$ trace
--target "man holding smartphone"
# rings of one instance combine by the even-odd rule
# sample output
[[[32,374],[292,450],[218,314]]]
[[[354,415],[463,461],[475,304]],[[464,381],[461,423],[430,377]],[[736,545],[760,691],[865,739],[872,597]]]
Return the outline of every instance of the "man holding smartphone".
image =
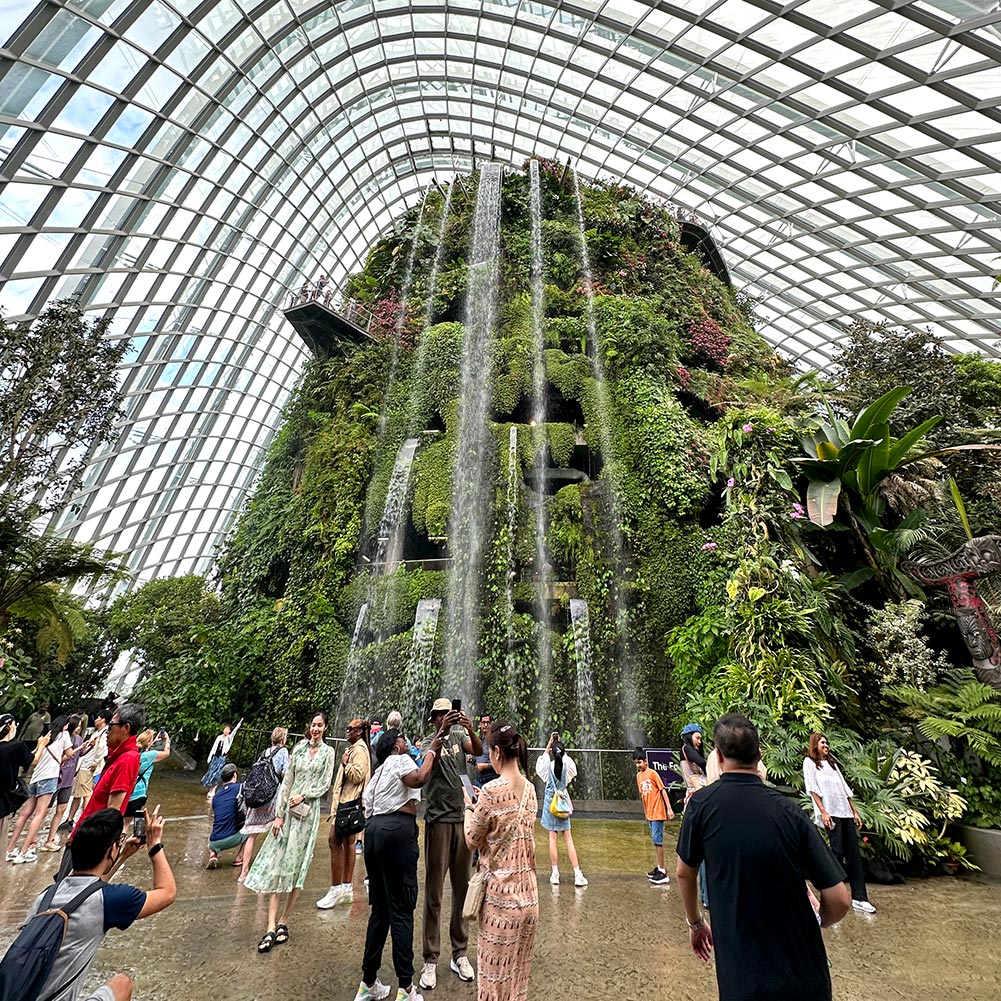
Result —
[[[122,845],[124,820],[119,810],[107,808],[98,811],[79,824],[69,851],[72,858],[72,869],[64,880],[39,894],[29,912],[24,934],[30,934],[29,922],[32,916],[51,907],[64,906],[90,887],[94,890],[67,917],[61,946],[39,996],[75,998],[87,977],[93,958],[110,928],[126,929],[136,920],[150,917],[172,904],[176,897],[176,884],[162,844],[164,820],[157,807],[151,815],[147,810],[135,820],[145,825],[145,841],[133,835]],[[130,885],[109,883],[110,878],[126,859],[141,848],[146,847],[152,869],[152,890],[142,891]],[[127,1001],[132,995],[132,978],[126,974],[117,974],[87,997],[89,1001]],[[5,994],[3,979],[0,975],[0,994]],[[17,963],[12,965],[12,974],[17,975]],[[16,940],[10,953],[18,951]]]
[[[424,795],[425,805],[424,851],[426,874],[423,926],[423,965],[418,984],[424,990],[435,989],[437,982],[437,965],[440,949],[440,916],[445,873],[450,875],[452,902],[449,930],[452,954],[450,968],[464,982],[474,981],[474,971],[466,954],[468,945],[468,920],[463,917],[462,911],[471,872],[471,852],[466,843],[463,825],[464,803],[461,780],[465,773],[466,755],[479,756],[482,752],[482,743],[459,700],[440,698],[433,703],[430,716],[433,733],[422,741],[422,751],[434,754],[430,747],[434,732],[444,728],[447,733],[439,753],[435,755]]]

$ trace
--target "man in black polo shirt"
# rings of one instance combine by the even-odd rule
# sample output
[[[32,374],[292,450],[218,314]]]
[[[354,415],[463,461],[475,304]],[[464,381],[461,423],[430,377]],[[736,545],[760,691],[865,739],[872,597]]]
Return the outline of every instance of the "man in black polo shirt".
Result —
[[[708,962],[715,942],[719,1001],[830,1001],[832,989],[826,953],[817,920],[807,896],[806,879],[821,892],[820,923],[826,927],[842,919],[851,905],[844,872],[800,806],[761,781],[756,768],[760,756],[758,732],[752,723],[739,715],[726,715],[715,726],[714,739],[722,770],[721,780],[696,792],[686,809],[678,844],[677,875],[695,954]],[[712,930],[697,906],[697,871],[704,860],[712,904]]]

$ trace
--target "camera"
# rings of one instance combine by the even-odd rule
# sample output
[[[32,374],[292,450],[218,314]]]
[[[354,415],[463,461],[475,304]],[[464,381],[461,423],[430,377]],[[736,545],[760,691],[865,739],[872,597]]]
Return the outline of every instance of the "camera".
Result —
[[[133,837],[137,838],[140,844],[145,844],[147,839],[147,823],[144,816],[139,815],[134,818],[133,829]]]
[[[452,699],[451,702],[452,711],[457,712],[461,711],[462,706],[461,699]]]

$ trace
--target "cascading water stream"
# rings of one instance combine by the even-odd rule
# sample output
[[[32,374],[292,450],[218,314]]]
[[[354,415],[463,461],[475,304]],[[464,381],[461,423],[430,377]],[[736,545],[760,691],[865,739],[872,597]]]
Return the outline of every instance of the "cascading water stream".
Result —
[[[420,726],[424,718],[431,692],[431,664],[441,605],[440,599],[423,599],[418,602],[412,636],[411,649],[404,689],[402,708],[406,725]]]
[[[515,641],[514,626],[514,583],[516,568],[516,552],[518,485],[517,470],[518,429],[516,425],[511,425],[509,433],[506,504],[507,556],[505,586],[507,625],[507,647],[506,662],[510,712],[513,716],[517,710],[516,697],[517,688],[516,667],[514,652]]]
[[[630,743],[641,743],[642,735],[636,721],[638,701],[629,638],[627,613],[621,593],[620,580],[625,567],[624,551],[614,473],[615,465],[614,445],[611,430],[611,408],[595,315],[592,271],[590,262],[579,177],[575,169],[573,173],[582,266],[586,297],[590,356],[594,372],[596,396],[599,413],[599,433],[603,459],[609,486],[610,511],[609,526],[610,548],[614,565],[610,588],[610,598],[618,636],[619,660],[622,682],[621,726]]]
[[[552,659],[551,640],[552,626],[550,612],[551,568],[546,549],[548,481],[547,383],[543,319],[544,313],[543,254],[540,168],[537,159],[529,163],[530,181],[531,263],[532,326],[533,334],[533,415],[537,501],[535,511],[536,576],[538,597],[537,619],[540,624],[538,658],[538,741],[543,743],[548,725]]]
[[[445,244],[445,236],[451,209],[452,194],[455,186],[453,181],[446,193],[438,233],[436,249],[429,278],[427,306],[417,348],[417,355],[411,380],[409,435],[415,434],[423,429],[419,424],[419,403],[424,386],[427,357],[427,343],[426,332],[431,327],[434,314],[434,300],[437,287],[437,282]]]
[[[576,679],[578,720],[577,741],[578,747],[593,748],[597,747],[597,734],[594,722],[596,716],[594,680],[592,664],[589,613],[587,602],[581,599],[570,599],[569,603],[576,662]],[[587,775],[583,775],[585,789],[591,787]]]
[[[362,674],[362,652],[364,648],[363,636],[370,605],[367,600],[360,608],[352,636],[344,679],[341,689],[341,696],[338,704],[337,723],[342,727],[351,720],[351,715],[362,702],[366,687]]]
[[[374,564],[375,574],[382,576],[394,573],[398,566],[402,555],[404,519],[403,515],[407,498],[413,460],[420,441],[412,437],[405,439],[398,452],[389,484],[378,535]]]
[[[415,258],[423,222],[424,211],[431,188],[429,187],[423,195],[411,242],[402,286],[398,313],[394,328],[391,356],[388,376],[379,419],[377,445],[377,453],[381,446],[385,433],[388,406],[395,383],[399,358],[402,329],[406,319],[407,305],[412,283]]]
[[[452,560],[448,586],[447,643],[445,655],[445,688],[452,697],[462,697],[464,704],[477,705],[480,692],[476,666],[481,627],[479,607],[484,554],[494,480],[490,470],[494,443],[487,421],[492,387],[492,341],[498,288],[499,232],[502,171],[499,164],[485,164],[480,171],[474,220],[474,232],[467,289],[466,318],[460,377],[457,441],[452,476],[452,509],[449,526],[449,549]]]

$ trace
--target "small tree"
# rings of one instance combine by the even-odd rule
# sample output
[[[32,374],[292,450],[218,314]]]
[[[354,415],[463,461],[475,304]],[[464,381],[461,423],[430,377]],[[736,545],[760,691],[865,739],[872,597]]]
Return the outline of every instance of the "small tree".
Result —
[[[122,596],[111,606],[108,622],[110,633],[123,648],[133,650],[146,678],[166,670],[168,664],[176,658],[198,653],[200,643],[196,634],[217,622],[220,616],[220,603],[216,594],[208,590],[204,578],[196,575],[159,579],[148,582],[133,592]]]
[[[89,320],[76,300],[69,299],[50,304],[33,323],[9,324],[0,314],[0,517],[18,526],[60,506],[79,485],[92,448],[111,439],[115,421],[121,417],[122,391],[118,382],[117,367],[129,346],[128,340],[113,342],[106,337],[110,320],[103,318]]]

